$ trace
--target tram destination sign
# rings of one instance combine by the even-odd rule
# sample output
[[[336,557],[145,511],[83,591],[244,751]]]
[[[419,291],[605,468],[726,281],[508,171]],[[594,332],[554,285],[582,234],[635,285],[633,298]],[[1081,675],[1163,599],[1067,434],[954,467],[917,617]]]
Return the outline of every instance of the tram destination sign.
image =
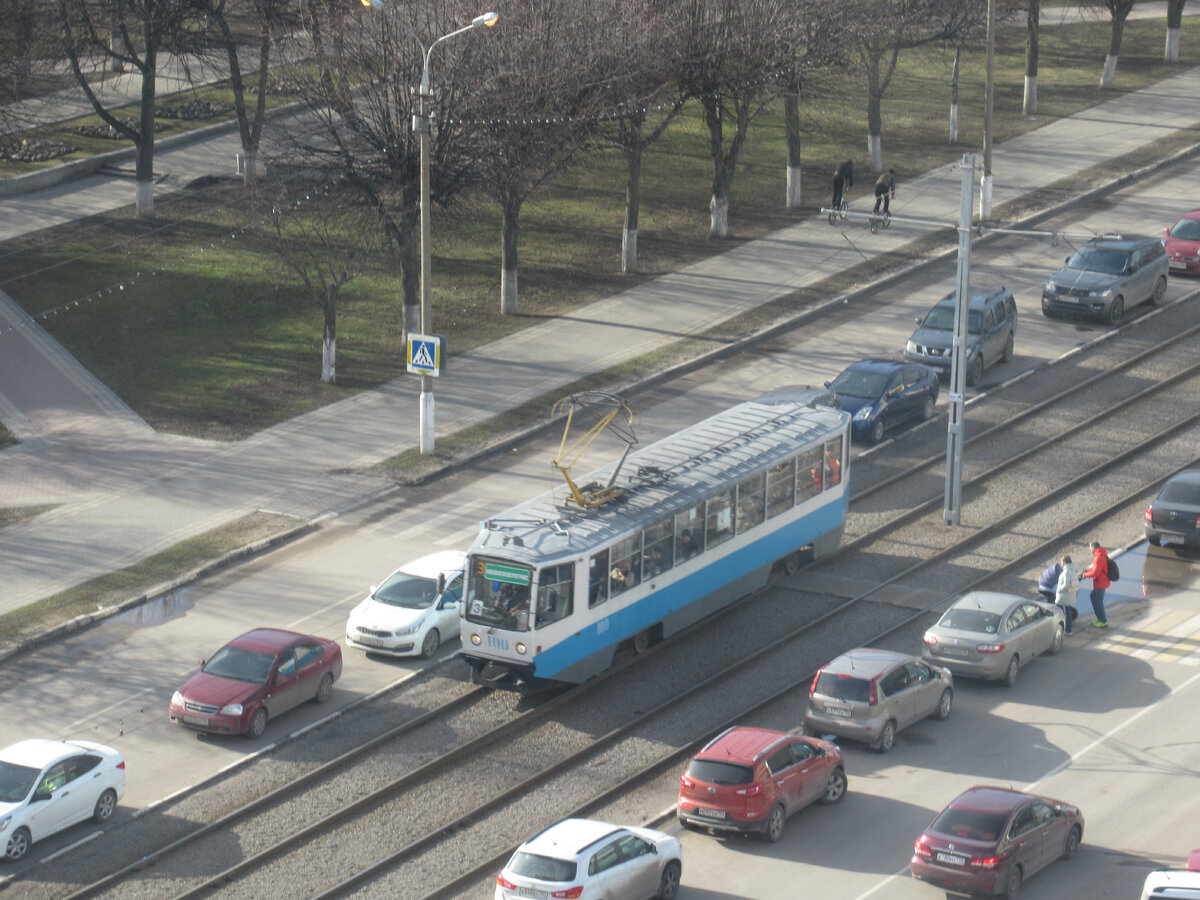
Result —
[[[529,570],[523,568],[492,563],[484,563],[484,577],[488,580],[522,586],[528,586],[531,581],[531,574]]]

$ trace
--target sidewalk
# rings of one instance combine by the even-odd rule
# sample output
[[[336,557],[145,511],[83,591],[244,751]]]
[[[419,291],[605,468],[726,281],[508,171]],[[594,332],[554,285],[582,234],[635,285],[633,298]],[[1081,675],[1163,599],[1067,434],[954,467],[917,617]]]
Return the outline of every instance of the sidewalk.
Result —
[[[289,421],[235,444],[219,444],[154,434],[11,303],[0,297],[0,416],[26,443],[0,454],[0,505],[62,504],[44,515],[0,530],[0,612],[13,610],[261,508],[307,521],[350,506],[392,485],[353,472],[417,444],[417,378],[403,378]],[[862,261],[862,255],[821,217],[794,226],[461,356],[436,384],[438,435],[454,433],[588,374],[698,333]],[[993,159],[996,207],[1200,122],[1199,67],[999,145]],[[0,236],[128,204],[131,186],[96,177],[87,183],[0,201]],[[958,220],[960,173],[948,165],[906,182],[895,215],[954,223]],[[202,174],[225,154],[207,145],[163,153],[162,165],[182,182]],[[889,253],[912,238],[893,228],[871,238],[870,253]]]

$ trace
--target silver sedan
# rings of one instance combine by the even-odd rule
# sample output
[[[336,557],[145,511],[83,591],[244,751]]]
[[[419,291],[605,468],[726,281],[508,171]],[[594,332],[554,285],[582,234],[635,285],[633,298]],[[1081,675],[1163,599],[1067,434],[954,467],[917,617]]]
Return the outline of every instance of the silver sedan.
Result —
[[[1055,654],[1061,649],[1065,632],[1065,615],[1059,607],[1015,595],[995,592],[970,592],[955,600],[936,625],[925,633],[922,657],[957,674],[989,680],[1001,680],[1011,688],[1016,682],[1019,669],[1038,655]]]

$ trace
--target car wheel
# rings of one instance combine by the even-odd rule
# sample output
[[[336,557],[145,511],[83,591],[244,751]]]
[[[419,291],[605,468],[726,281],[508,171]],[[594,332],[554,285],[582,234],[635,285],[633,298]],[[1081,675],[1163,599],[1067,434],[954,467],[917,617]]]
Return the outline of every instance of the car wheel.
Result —
[[[659,890],[657,896],[658,900],[673,900],[677,895],[680,882],[681,868],[679,863],[672,861],[666,865],[661,876]]]
[[[5,858],[12,862],[18,861],[24,857],[31,845],[31,836],[29,830],[24,827],[20,827],[11,835],[7,843],[5,851]]]
[[[431,658],[437,651],[440,645],[440,634],[436,628],[431,628],[423,640],[420,653],[421,657],[425,659]]]
[[[1165,294],[1167,283],[1166,276],[1160,276],[1155,285],[1154,290],[1150,298],[1150,303],[1154,306],[1158,306],[1162,304]]]
[[[1119,325],[1123,317],[1124,310],[1123,297],[1117,296],[1112,302],[1105,320],[1109,324],[1115,326]]]
[[[775,843],[779,841],[783,834],[785,822],[785,815],[783,807],[777,804],[771,810],[768,815],[762,837],[766,841],[770,843]]]
[[[948,719],[952,711],[953,699],[953,692],[951,688],[946,688],[942,693],[934,716],[939,720],[944,720]]]
[[[869,436],[871,443],[878,443],[883,440],[886,428],[886,425],[883,416],[879,416],[872,425]]]
[[[935,409],[934,399],[931,397],[926,397],[923,403],[922,410],[922,419],[927,420],[933,417]]]
[[[841,766],[835,768],[828,779],[825,794],[817,801],[823,805],[833,805],[839,802],[845,794],[847,789],[847,778]]]
[[[115,810],[117,803],[117,795],[114,789],[109,788],[102,792],[95,805],[92,817],[93,821],[98,824],[103,824],[111,818]]]
[[[332,673],[327,672],[323,675],[313,700],[318,704],[323,704],[328,701],[331,695],[334,681]]]
[[[976,385],[982,378],[984,367],[983,355],[978,353],[968,366],[966,375],[967,385],[972,386]]]
[[[1020,865],[1014,865],[1010,872],[1005,884],[1003,896],[1011,900],[1018,895],[1022,882],[1022,871]]]
[[[1002,355],[1002,361],[1007,362],[1013,358],[1014,352],[1014,335],[1010,333],[1007,339]]]
[[[1056,655],[1061,651],[1065,635],[1064,627],[1060,625],[1056,629],[1054,637],[1048,651],[1049,655]]]
[[[265,730],[268,719],[268,713],[265,707],[259,707],[252,716],[246,734],[247,738],[254,739],[261,737]]]
[[[1015,654],[1010,660],[1003,679],[1004,686],[1011,688],[1015,686],[1017,680],[1019,669],[1019,662],[1018,658]]]
[[[1077,826],[1073,826],[1068,834],[1063,853],[1062,858],[1067,859],[1071,859],[1076,853],[1081,842],[1081,829]]]
[[[884,725],[875,746],[876,750],[881,753],[887,753],[894,747],[897,727],[895,720],[888,720]]]

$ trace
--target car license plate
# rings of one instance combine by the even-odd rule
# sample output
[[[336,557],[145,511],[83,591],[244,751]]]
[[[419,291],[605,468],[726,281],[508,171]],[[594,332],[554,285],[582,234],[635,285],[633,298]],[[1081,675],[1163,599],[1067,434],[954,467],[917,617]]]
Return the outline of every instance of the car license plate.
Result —
[[[1175,268],[1182,269],[1186,268],[1186,263],[1173,260],[1169,262],[1169,268]]]
[[[956,866],[964,866],[966,862],[965,858],[950,854],[941,852],[936,852],[935,857],[938,862]]]
[[[387,643],[385,640],[371,636],[359,635],[357,641],[362,644],[375,647],[386,647]]]
[[[188,724],[207,727],[210,723],[209,719],[196,716],[185,715],[181,718],[185,724]]]
[[[518,886],[516,890],[516,894],[521,897],[528,898],[532,900],[548,900],[549,896],[548,891],[530,887],[524,887]]]
[[[695,811],[697,815],[706,818],[719,820],[723,820],[727,817],[724,811],[715,810],[698,807]]]
[[[962,658],[969,657],[971,650],[967,648],[949,646],[939,648],[937,652],[939,655]]]
[[[831,706],[827,707],[827,711],[830,715],[847,718],[851,717],[851,712],[848,708],[835,707]]]

